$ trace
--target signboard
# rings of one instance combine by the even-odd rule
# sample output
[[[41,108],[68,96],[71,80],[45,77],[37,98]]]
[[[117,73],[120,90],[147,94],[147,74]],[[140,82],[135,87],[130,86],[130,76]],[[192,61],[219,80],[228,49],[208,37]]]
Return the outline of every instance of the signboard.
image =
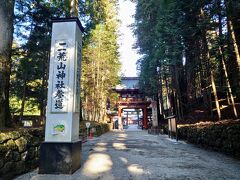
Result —
[[[69,79],[69,66],[68,49],[68,45],[67,40],[57,40],[56,42],[55,40],[55,45],[54,49],[55,49],[54,63],[53,67],[54,67],[53,71],[53,75],[52,100],[52,106],[51,108],[52,112],[67,112],[68,97]]]
[[[58,134],[64,135],[65,133],[65,125],[60,123],[56,123],[53,125],[52,134],[55,135],[60,135]]]
[[[173,132],[175,135],[177,141],[178,139],[177,125],[176,116],[171,116],[166,118],[164,118],[168,120],[168,127],[169,137],[173,138]]]
[[[177,130],[176,127],[177,127],[176,124],[176,118],[170,118],[172,119],[168,119],[168,130],[172,132],[175,132],[175,134]]]
[[[86,125],[87,128],[91,127],[90,126],[90,122],[87,122]]]

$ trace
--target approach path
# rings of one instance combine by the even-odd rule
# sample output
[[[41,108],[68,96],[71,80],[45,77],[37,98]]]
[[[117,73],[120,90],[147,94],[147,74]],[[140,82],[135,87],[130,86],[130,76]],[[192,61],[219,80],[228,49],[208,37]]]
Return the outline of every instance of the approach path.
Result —
[[[216,152],[205,150],[183,142],[176,143],[170,140],[164,135],[156,136],[147,134],[147,131],[124,131],[113,131],[105,134],[100,137],[94,139],[83,144],[82,155],[82,167],[72,175],[39,175],[36,170],[32,172],[21,176],[16,179],[21,180],[25,179],[40,180],[66,180],[79,179],[83,180],[96,179],[108,180],[113,179],[121,180],[134,179],[141,180],[172,179],[207,179],[240,179],[240,161]]]

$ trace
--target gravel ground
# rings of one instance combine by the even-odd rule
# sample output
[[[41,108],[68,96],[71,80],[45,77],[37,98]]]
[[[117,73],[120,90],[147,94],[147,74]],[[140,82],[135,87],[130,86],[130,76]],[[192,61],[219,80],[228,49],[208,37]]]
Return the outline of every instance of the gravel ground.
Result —
[[[240,161],[224,155],[222,154],[202,149],[190,144],[181,141],[177,143],[164,135],[157,136],[155,135],[150,135],[145,131],[140,130],[136,131],[133,130],[129,131],[113,131],[105,134],[99,137],[89,141],[83,144],[82,161],[82,167],[72,175],[43,175],[37,174],[37,170],[23,175],[16,178],[18,180],[75,180],[79,179],[83,180],[87,179],[108,180],[114,179],[119,180],[131,180],[135,179],[140,180],[173,179],[183,180],[190,179],[207,179],[205,180],[219,179],[240,180]]]

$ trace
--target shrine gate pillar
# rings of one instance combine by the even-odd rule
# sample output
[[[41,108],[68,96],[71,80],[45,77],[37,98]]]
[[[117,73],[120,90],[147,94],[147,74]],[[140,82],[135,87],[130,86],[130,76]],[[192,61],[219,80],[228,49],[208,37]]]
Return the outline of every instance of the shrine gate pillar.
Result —
[[[119,105],[118,110],[118,129],[123,130],[122,117],[122,109]]]
[[[143,110],[143,125],[144,129],[147,129],[148,127],[147,112],[147,107],[144,107]]]
[[[118,116],[121,117],[122,113],[122,109],[119,105],[118,110]]]

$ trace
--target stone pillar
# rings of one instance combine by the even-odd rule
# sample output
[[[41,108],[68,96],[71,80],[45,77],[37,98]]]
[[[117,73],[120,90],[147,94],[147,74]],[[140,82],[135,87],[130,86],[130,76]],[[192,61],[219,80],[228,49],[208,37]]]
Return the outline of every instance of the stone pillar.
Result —
[[[53,19],[52,30],[51,49],[49,75],[47,108],[45,134],[45,141],[41,144],[40,153],[39,174],[71,174],[79,168],[80,168],[81,150],[81,142],[79,139],[79,129],[80,107],[80,70],[82,46],[82,36],[83,28],[78,18],[62,18],[60,19]]]
[[[152,124],[153,128],[156,127],[158,127],[158,123],[157,110],[157,102],[156,101],[152,101],[151,103],[152,111]]]

